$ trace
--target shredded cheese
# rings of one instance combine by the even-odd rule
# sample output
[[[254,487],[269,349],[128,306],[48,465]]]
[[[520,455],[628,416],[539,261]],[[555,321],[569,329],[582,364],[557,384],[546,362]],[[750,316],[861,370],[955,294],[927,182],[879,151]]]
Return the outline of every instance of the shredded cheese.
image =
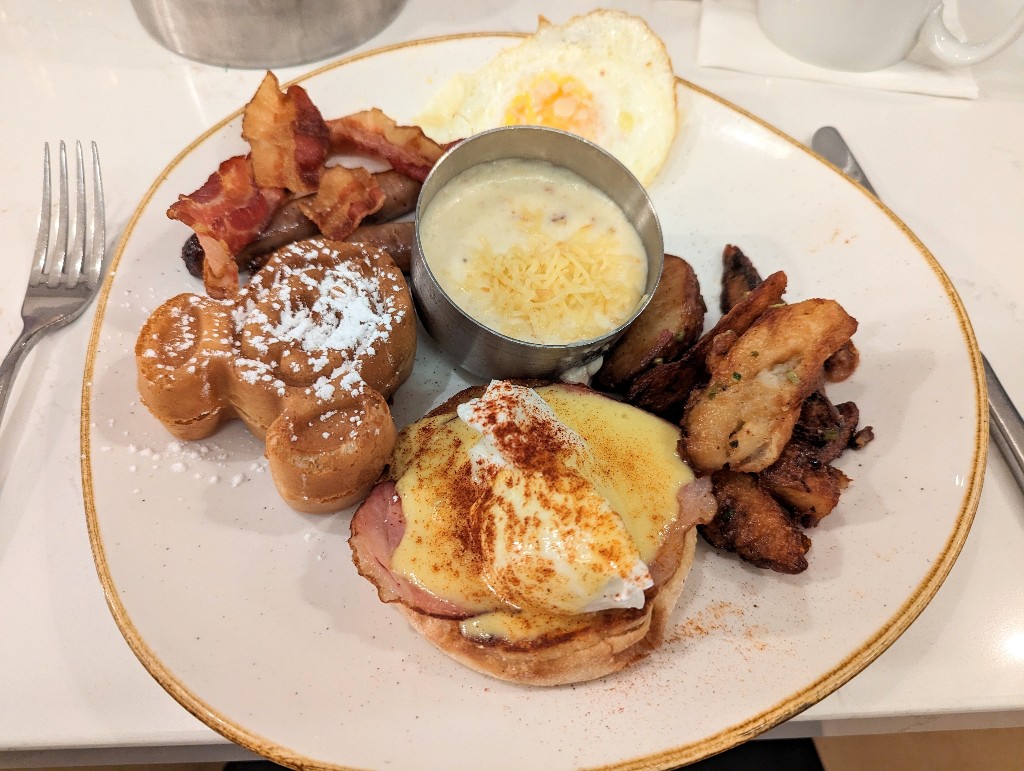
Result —
[[[537,159],[506,158],[475,165],[450,180],[431,200],[419,224],[424,254],[440,286],[462,310],[491,329],[516,339],[543,344],[568,344],[601,337],[627,321],[641,301],[647,282],[647,258],[641,238],[619,206],[609,196],[571,170]]]
[[[640,293],[634,280],[634,290],[624,289],[624,274],[637,261],[635,257],[621,252],[613,231],[588,224],[578,228],[563,238],[556,237],[545,227],[541,210],[533,209],[522,212],[516,223],[524,239],[504,252],[496,252],[487,237],[481,237],[479,248],[469,256],[465,285],[469,291],[479,293],[490,306],[490,317],[502,320],[499,332],[518,339],[548,342],[567,342],[597,337],[625,321],[639,302]]]

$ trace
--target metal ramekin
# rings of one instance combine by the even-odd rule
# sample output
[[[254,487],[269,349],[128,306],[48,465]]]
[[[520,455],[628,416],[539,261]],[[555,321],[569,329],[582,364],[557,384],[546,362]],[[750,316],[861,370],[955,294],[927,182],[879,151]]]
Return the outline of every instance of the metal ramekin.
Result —
[[[644,187],[623,164],[595,144],[565,131],[533,126],[513,126],[484,131],[458,144],[438,160],[421,189],[416,211],[417,228],[411,263],[411,281],[415,303],[425,329],[456,365],[482,378],[555,378],[587,364],[606,352],[648,303],[660,279],[664,260],[663,236],[656,212]],[[513,339],[488,328],[459,308],[439,285],[423,254],[418,224],[436,193],[458,174],[478,164],[504,158],[542,159],[573,171],[609,196],[621,209],[639,234],[649,262],[646,292],[630,318],[620,326],[599,337],[570,344],[545,345]]]

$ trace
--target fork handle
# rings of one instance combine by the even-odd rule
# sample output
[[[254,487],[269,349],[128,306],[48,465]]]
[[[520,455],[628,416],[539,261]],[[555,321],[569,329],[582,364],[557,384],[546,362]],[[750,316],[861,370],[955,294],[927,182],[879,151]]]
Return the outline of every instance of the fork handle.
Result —
[[[35,344],[47,327],[34,330],[23,329],[21,333],[0,365],[0,425],[2,425],[3,417],[12,387],[24,356]]]

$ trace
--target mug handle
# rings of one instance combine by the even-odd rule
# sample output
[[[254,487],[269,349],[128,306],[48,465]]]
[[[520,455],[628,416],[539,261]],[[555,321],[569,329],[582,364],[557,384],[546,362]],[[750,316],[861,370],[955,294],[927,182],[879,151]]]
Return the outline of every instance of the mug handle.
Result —
[[[989,41],[980,43],[967,43],[957,38],[947,27],[942,18],[944,4],[940,3],[927,17],[919,33],[919,38],[938,59],[950,66],[963,66],[983,61],[998,53],[1015,41],[1024,31],[1024,10],[1018,12],[1007,29]]]

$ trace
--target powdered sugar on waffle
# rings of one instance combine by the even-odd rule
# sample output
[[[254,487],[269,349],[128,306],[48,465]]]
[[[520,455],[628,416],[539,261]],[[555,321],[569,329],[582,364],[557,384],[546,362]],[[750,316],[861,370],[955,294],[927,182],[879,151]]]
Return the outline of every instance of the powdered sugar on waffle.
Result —
[[[395,324],[402,320],[406,311],[397,307],[393,295],[382,292],[375,274],[367,276],[343,261],[318,275],[320,267],[314,262],[295,264],[285,261],[275,270],[276,282],[265,287],[262,275],[255,277],[232,313],[236,335],[246,335],[246,344],[265,356],[280,342],[293,354],[300,350],[306,354],[313,373],[325,370],[330,362],[329,351],[341,352],[346,360],[343,366],[325,373],[312,384],[313,391],[320,400],[330,399],[338,387],[357,395],[365,386],[352,363],[360,357],[376,355],[375,346],[387,340]],[[282,391],[285,385],[274,375],[279,362],[238,358],[246,369],[243,375],[249,382],[272,381]],[[281,252],[303,258],[311,253],[308,243],[288,245]],[[315,250],[327,250],[326,244],[318,239],[311,242]],[[267,304],[273,312],[274,319],[266,311]],[[310,296],[314,297],[312,304],[307,303]]]

